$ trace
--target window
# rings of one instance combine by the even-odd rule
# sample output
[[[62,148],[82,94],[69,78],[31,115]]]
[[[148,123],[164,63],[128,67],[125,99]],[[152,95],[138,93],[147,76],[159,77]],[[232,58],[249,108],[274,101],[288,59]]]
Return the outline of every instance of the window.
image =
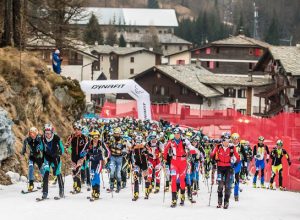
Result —
[[[168,31],[164,30],[164,34],[167,34],[167,32]]]
[[[246,89],[239,89],[238,92],[238,98],[246,98]]]
[[[248,70],[253,70],[253,63],[249,63],[249,67]]]
[[[209,66],[210,62],[208,61],[206,61],[206,67],[209,68]]]
[[[238,109],[237,112],[238,110],[241,114],[246,115],[246,109]]]
[[[132,47],[135,47],[135,44],[132,44]]]
[[[214,69],[214,61],[209,61],[209,69]]]
[[[263,52],[263,50],[258,48],[256,48],[255,51],[255,56],[258,57],[262,56]]]
[[[166,90],[164,86],[161,86],[160,89],[160,94],[162,95],[166,95]]]
[[[134,69],[132,67],[130,70],[130,74],[134,74]]]
[[[297,79],[297,89],[300,89],[300,79]]]
[[[185,87],[181,87],[181,95],[188,95],[188,89]]]
[[[134,57],[130,57],[130,62],[133,63],[134,63]]]
[[[216,47],[216,54],[219,54],[220,50],[220,48],[218,47]]]
[[[185,60],[177,60],[176,63],[178,65],[184,65],[185,64]]]
[[[159,30],[159,34],[163,33],[161,32],[163,31]]]
[[[211,48],[206,48],[206,54],[211,54]]]
[[[165,50],[168,50],[168,46],[166,45],[164,46]]]
[[[235,98],[236,96],[236,90],[232,88],[228,88],[224,89],[224,97],[231,97]]]
[[[249,48],[249,55],[253,55],[253,52],[254,54],[253,48]]]
[[[180,44],[179,49],[181,52],[182,50],[182,46]]]
[[[219,68],[219,62],[216,62],[216,68]]]
[[[172,33],[172,29],[170,27],[168,30],[168,33]]]
[[[152,93],[153,95],[157,95],[159,92],[159,86],[158,85],[154,85],[153,88]]]

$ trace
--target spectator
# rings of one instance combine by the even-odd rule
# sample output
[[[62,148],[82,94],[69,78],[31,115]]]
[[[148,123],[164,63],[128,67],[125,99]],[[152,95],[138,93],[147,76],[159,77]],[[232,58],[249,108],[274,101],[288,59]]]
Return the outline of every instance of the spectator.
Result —
[[[58,74],[62,73],[61,72],[61,63],[63,59],[60,56],[60,51],[57,49],[55,49],[54,53],[52,55],[52,61],[53,71]]]

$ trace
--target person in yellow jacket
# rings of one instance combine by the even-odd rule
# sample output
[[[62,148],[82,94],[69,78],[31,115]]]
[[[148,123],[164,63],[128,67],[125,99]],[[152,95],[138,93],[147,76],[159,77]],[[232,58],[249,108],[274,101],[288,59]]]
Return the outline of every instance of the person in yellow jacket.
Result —
[[[283,142],[282,140],[278,140],[276,143],[276,145],[272,151],[270,157],[271,155],[272,163],[272,175],[270,181],[270,189],[273,189],[273,184],[277,171],[279,174],[279,188],[280,190],[284,190],[283,186],[282,185],[282,170],[283,172],[282,160],[283,156],[285,156],[287,160],[289,165],[291,165],[290,157],[285,149],[283,149]]]

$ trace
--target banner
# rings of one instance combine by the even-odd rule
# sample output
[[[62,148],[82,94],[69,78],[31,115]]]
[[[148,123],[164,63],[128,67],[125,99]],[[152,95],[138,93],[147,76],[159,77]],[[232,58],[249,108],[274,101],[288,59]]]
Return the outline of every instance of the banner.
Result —
[[[146,120],[147,119],[151,120],[150,97],[148,93],[140,86],[133,80],[107,80],[93,81],[89,81],[85,80],[85,81],[80,82],[81,89],[86,93],[93,94],[119,93],[127,93],[133,98],[137,101],[138,114],[138,118],[142,120]]]

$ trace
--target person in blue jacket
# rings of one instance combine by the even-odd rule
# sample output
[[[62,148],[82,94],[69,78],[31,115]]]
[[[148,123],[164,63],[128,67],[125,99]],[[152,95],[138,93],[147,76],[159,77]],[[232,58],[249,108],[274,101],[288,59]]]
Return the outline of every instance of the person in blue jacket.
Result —
[[[58,74],[62,73],[61,72],[61,64],[63,59],[60,56],[60,52],[57,48],[52,55],[52,63],[53,71]]]

